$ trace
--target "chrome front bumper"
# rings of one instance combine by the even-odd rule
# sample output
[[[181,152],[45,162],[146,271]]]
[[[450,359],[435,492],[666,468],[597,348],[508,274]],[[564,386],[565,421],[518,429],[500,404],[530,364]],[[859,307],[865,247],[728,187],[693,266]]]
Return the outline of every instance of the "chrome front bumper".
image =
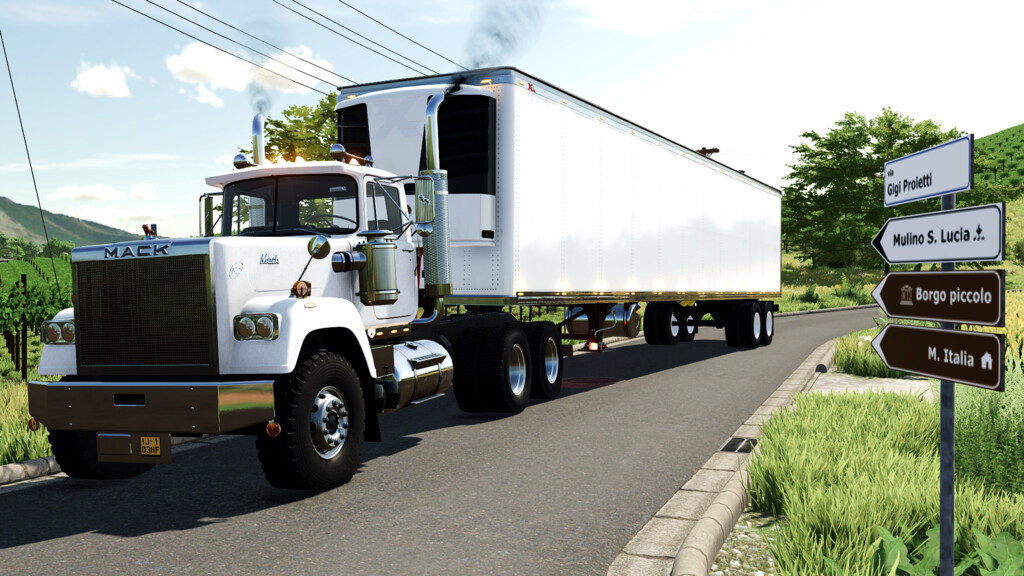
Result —
[[[272,379],[255,381],[203,382],[45,382],[31,381],[28,386],[29,410],[31,416],[52,430],[71,430],[121,432],[164,432],[174,434],[209,434],[226,433],[271,420],[275,417]]]

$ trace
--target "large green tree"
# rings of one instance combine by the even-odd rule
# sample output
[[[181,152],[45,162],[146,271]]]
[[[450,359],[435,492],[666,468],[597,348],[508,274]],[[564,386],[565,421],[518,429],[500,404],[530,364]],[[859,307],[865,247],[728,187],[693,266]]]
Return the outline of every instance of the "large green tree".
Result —
[[[964,135],[956,128],[944,131],[931,120],[917,122],[886,107],[879,116],[870,119],[851,111],[823,136],[813,131],[801,135],[807,142],[792,147],[799,159],[786,179],[791,183],[784,188],[783,205],[783,234],[789,246],[799,249],[803,258],[817,265],[837,267],[854,265],[888,267],[869,243],[887,218],[937,210],[941,207],[938,197],[889,208],[884,208],[883,163]],[[977,183],[972,191],[958,194],[958,206],[975,205],[1015,199],[1024,193],[1024,188],[992,183]],[[991,171],[995,166],[994,157],[975,149],[974,172]]]
[[[308,161],[319,160],[331,160],[329,152],[330,146],[337,141],[336,113],[334,109],[336,104],[336,95],[332,93],[325,96],[314,107],[297,105],[292,105],[283,111],[280,119],[267,116],[265,128],[265,152],[268,160],[275,161],[280,158],[293,163],[298,156]],[[240,149],[243,153],[252,154],[252,149]]]

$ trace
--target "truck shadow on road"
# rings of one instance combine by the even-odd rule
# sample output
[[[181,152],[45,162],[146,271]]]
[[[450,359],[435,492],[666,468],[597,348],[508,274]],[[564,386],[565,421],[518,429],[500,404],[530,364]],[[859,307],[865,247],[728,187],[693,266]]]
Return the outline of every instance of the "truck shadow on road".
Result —
[[[0,550],[89,533],[127,537],[193,529],[317,497],[319,492],[278,490],[269,486],[264,479],[251,438],[239,437],[175,454],[173,465],[159,466],[140,476],[122,481],[91,481],[60,478],[0,491],[0,506],[9,520],[0,534]],[[674,347],[637,345],[616,347],[602,354],[579,354],[565,361],[566,377],[599,377],[628,380],[730,354],[746,354],[744,350],[730,349],[720,340],[697,341]],[[418,446],[421,434],[434,430],[493,423],[509,416],[502,414],[466,414],[459,410],[451,392],[440,400],[382,417],[383,442],[363,444],[363,466],[379,457],[397,454]],[[566,388],[558,402],[595,389],[584,387]]]

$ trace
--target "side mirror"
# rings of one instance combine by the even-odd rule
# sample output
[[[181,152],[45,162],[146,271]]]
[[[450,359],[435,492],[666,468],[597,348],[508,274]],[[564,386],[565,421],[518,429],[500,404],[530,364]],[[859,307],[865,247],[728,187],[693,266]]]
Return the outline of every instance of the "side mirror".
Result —
[[[308,246],[308,252],[312,258],[319,259],[326,258],[330,251],[330,246],[328,238],[322,235],[318,235],[310,239]]]
[[[415,192],[414,196],[415,208],[415,217],[416,225],[413,232],[423,237],[429,236],[432,231],[432,225],[434,218],[434,200],[435,202],[433,182],[430,178],[415,179]]]

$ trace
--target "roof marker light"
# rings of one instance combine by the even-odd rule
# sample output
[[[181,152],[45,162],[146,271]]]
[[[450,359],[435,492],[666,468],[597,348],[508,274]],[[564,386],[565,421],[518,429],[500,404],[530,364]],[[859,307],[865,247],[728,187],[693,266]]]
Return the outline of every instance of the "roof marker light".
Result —
[[[566,105],[568,104],[568,101],[564,99],[562,99],[561,102],[561,104]]]
[[[525,82],[522,80],[518,80],[518,84],[521,86],[526,86],[526,82]]]
[[[484,79],[479,83],[484,84],[491,84],[493,80],[489,79]]]
[[[346,99],[353,99],[357,97],[357,95],[351,94],[350,94],[346,96]]]

